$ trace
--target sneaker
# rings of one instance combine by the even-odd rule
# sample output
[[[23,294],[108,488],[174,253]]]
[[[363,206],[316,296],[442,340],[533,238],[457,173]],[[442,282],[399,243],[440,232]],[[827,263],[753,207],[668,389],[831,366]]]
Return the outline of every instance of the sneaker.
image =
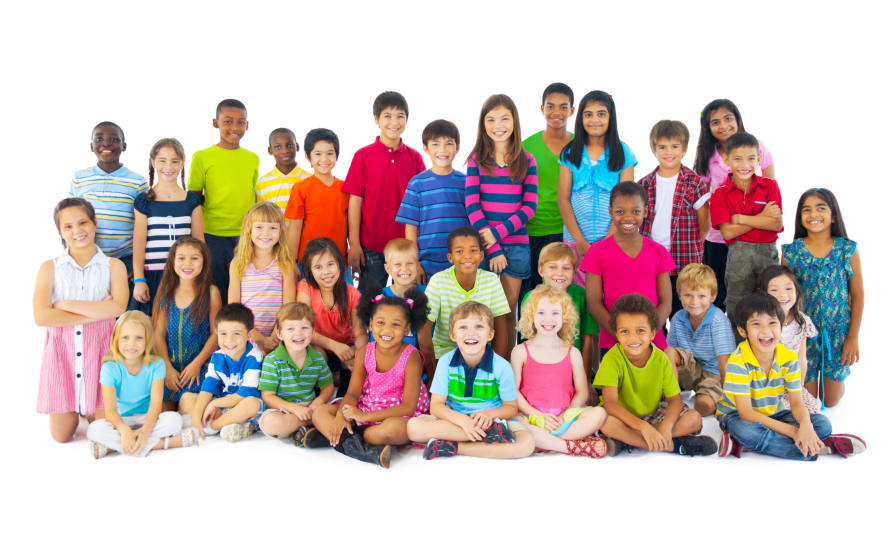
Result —
[[[866,449],[866,442],[856,436],[848,434],[834,434],[823,440],[825,447],[818,454],[838,454],[844,457],[849,454],[858,454],[863,453]]]
[[[732,457],[740,458],[742,450],[742,445],[725,430],[723,433],[721,443],[718,449],[718,456],[723,457],[734,456]]]
[[[718,446],[714,439],[708,436],[700,435],[689,435],[676,438],[680,445],[676,454],[685,455],[689,455],[690,457],[699,456],[706,456],[714,454],[718,451]]]
[[[250,436],[255,432],[255,426],[249,422],[239,424],[232,424],[224,426],[220,431],[220,434],[223,440],[230,443],[236,442],[243,438]]]
[[[606,452],[609,457],[613,457],[616,456],[622,452],[634,452],[637,448],[619,440],[606,437],[604,440],[606,444]]]
[[[108,448],[96,442],[91,441],[89,442],[90,450],[92,455],[95,459],[99,459],[103,457],[108,454],[109,450]]]
[[[302,448],[321,448],[331,446],[328,438],[325,437],[320,431],[313,427],[301,426],[295,433],[293,437],[294,446]]]
[[[431,438],[427,443],[423,455],[424,460],[430,460],[439,457],[454,457],[458,452],[458,442]]]
[[[510,430],[506,421],[498,418],[497,419],[493,419],[492,426],[486,430],[486,434],[483,440],[486,443],[511,443],[515,442],[515,438],[514,433]]]

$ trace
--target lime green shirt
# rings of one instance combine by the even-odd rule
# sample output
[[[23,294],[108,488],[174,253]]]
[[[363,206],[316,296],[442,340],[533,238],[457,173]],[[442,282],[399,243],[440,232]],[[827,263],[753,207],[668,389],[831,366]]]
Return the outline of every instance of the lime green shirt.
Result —
[[[215,145],[194,153],[189,172],[188,189],[194,191],[204,191],[205,199],[203,206],[203,229],[205,233],[217,236],[238,236],[241,231],[243,220],[255,201],[254,189],[259,178],[259,156],[246,149],[226,150]]]
[[[612,386],[618,388],[618,403],[635,416],[644,417],[655,411],[662,402],[662,397],[669,398],[680,393],[680,389],[675,377],[670,360],[665,353],[652,344],[652,354],[643,368],[634,367],[625,355],[620,345],[616,343],[603,358],[593,383],[594,387]],[[603,405],[602,397],[599,405]]]
[[[537,169],[538,191],[538,203],[535,215],[527,222],[526,226],[529,236],[543,236],[551,234],[561,234],[563,230],[563,223],[557,202],[558,191],[559,157],[550,152],[543,139],[540,131],[523,141],[523,148],[535,157]]]

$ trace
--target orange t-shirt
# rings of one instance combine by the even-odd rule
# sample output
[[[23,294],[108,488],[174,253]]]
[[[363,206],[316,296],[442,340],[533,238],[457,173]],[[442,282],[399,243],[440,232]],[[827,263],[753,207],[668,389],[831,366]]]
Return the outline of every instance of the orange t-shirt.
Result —
[[[347,323],[342,320],[339,309],[336,305],[331,311],[326,306],[319,290],[312,288],[306,280],[302,279],[297,285],[297,291],[309,296],[311,300],[311,308],[315,314],[315,331],[320,334],[337,342],[348,345],[354,344],[355,338],[351,321],[351,313],[358,305],[361,295],[355,287],[348,285],[348,319]]]
[[[285,212],[285,217],[291,220],[299,219],[303,220],[297,261],[301,262],[307,242],[316,238],[327,237],[333,240],[339,248],[343,256],[347,261],[347,217],[349,194],[341,192],[343,181],[335,178],[331,186],[326,186],[318,177],[312,176],[295,184],[292,188]]]

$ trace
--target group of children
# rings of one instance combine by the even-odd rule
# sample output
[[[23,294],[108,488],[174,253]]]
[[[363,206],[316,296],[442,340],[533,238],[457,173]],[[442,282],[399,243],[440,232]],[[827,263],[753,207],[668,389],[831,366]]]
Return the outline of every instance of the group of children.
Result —
[[[783,266],[775,242],[783,227],[782,202],[769,149],[745,131],[738,108],[728,100],[714,100],[703,110],[694,171],[682,165],[690,135],[681,121],[660,120],[648,136],[658,167],[635,183],[636,157],[619,136],[613,96],[594,90],[579,101],[573,134],[566,125],[575,110],[571,88],[557,82],[543,92],[544,130],[522,140],[517,106],[504,94],[486,99],[465,174],[452,169],[461,138],[455,124],[441,119],[427,124],[421,138],[432,169],[401,138],[410,112],[406,100],[395,91],[379,94],[372,110],[381,135],[354,155],[345,182],[331,175],[340,151],[337,134],[321,127],[305,135],[303,151],[313,174],[296,165],[299,144],[292,131],[280,127],[268,136],[276,168],[259,179],[257,156],[239,145],[248,127],[246,107],[237,100],[221,101],[212,124],[221,132],[218,144],[194,153],[186,183],[186,151],[173,137],[160,140],[150,149],[149,183],[119,162],[126,145],[121,127],[105,121],[94,128],[91,145],[98,164],[76,173],[68,196],[53,214],[66,251],[41,265],[34,294],[34,320],[46,330],[37,410],[50,415],[51,435],[58,442],[70,441],[82,415],[88,417],[91,452],[98,459],[113,450],[141,457],[156,449],[190,446],[214,433],[231,443],[259,431],[273,439],[291,438],[300,448],[332,447],[349,457],[389,467],[392,446],[416,444],[427,459],[457,455],[519,459],[539,450],[599,458],[638,448],[689,455],[739,456],[743,450],[808,461],[823,453],[863,453],[866,443],[854,435],[835,434],[821,410],[838,402],[857,352],[864,296],[857,244],[848,238],[837,200],[829,189],[810,189],[798,200],[794,243],[783,246]],[[715,414],[724,433],[721,443],[700,434],[703,417]],[[684,405],[680,391],[695,391],[694,409]]]

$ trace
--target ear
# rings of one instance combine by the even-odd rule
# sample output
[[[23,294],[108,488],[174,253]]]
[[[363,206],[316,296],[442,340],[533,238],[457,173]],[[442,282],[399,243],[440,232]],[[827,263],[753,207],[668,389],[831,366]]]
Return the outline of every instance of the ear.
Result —
[[[92,141],[90,144],[90,149],[91,153],[95,153],[95,151],[94,146]]]
[[[405,336],[411,336],[412,332],[412,330],[410,324],[408,323],[405,329],[404,337]]]
[[[540,107],[541,114],[545,116],[544,104],[543,106],[543,103]]]
[[[217,129],[219,128],[219,126],[217,118],[215,117],[213,120],[213,127]]]
[[[272,149],[273,148],[269,147],[267,149],[268,154],[272,156],[273,156]]]
[[[543,267],[540,265],[538,265],[538,273],[543,279],[544,274],[543,271]]]
[[[377,126],[379,126],[379,118],[378,116],[374,114],[373,117],[374,117],[374,121]]]
[[[306,154],[308,153],[304,153],[305,158],[308,163],[311,163],[311,161],[308,155]]]
[[[758,156],[757,163],[759,167],[760,170],[761,168],[761,155],[759,152]]]
[[[245,126],[246,132],[249,128],[249,123],[250,122],[246,121]]]
[[[738,326],[737,329],[739,333],[744,339],[748,340],[748,336],[746,330]]]
[[[127,148],[127,146],[126,142],[122,142],[121,149],[122,152],[125,152]]]
[[[495,333],[495,332],[493,329],[489,334],[488,339],[487,339],[489,342],[493,340]]]

